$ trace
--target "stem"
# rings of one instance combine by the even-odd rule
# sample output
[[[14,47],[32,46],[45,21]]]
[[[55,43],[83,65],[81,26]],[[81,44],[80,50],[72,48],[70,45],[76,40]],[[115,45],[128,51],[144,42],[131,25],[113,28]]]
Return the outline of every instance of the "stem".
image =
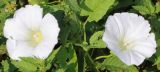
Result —
[[[54,1],[46,4],[51,4],[60,3],[62,1],[58,0],[60,1]]]
[[[77,52],[78,52],[77,55],[78,67],[78,72],[85,72],[85,61],[84,57],[85,55],[84,51],[80,48],[76,48]]]
[[[106,56],[102,56],[96,57],[95,61],[96,60],[101,59],[103,58],[104,59],[111,57],[113,55],[110,55]]]
[[[88,17],[84,23],[83,24],[84,33],[83,31],[84,35],[84,42],[87,42],[86,37],[86,28],[85,27],[88,21]]]
[[[86,52],[85,55],[86,63],[88,64],[91,71],[92,72],[99,72],[99,71],[96,67],[93,60],[92,59],[90,55]]]
[[[93,49],[91,53],[91,57],[93,55],[94,49]]]

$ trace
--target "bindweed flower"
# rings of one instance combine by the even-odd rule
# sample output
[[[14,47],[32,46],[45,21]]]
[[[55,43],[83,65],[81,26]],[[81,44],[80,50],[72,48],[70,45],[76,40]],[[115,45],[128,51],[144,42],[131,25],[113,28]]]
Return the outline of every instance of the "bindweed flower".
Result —
[[[5,23],[4,30],[4,35],[7,39],[7,50],[11,58],[16,60],[20,60],[20,57],[35,57],[43,59],[47,58],[48,56],[52,51],[55,45],[57,44],[58,40],[58,35],[60,30],[58,25],[57,21],[54,16],[49,13],[47,14],[43,17],[43,9],[39,7],[41,6],[35,5],[26,5],[26,6],[17,10],[14,15],[13,18],[7,19]]]
[[[150,33],[150,29],[151,30],[149,22],[142,17],[143,16],[138,16],[138,15],[133,13],[129,13],[125,12],[127,13],[116,13],[112,16],[109,16],[105,25],[105,31],[103,37],[104,42],[106,43],[108,48],[119,58],[120,58],[120,60],[128,65],[130,65],[134,64],[138,66],[139,65],[143,62],[145,58],[148,58],[152,56],[156,51],[156,44],[155,37],[153,33]]]

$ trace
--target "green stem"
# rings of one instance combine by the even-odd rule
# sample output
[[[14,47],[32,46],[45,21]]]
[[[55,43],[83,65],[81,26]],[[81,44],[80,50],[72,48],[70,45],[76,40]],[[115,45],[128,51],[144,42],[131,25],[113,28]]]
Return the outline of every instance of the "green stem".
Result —
[[[78,67],[78,72],[85,72],[85,58],[84,60],[85,55],[85,51],[83,49],[79,48],[73,48],[77,51],[77,55]]]
[[[83,22],[83,27],[84,33],[83,31],[84,37],[84,42],[87,42],[86,37],[86,28],[85,27],[88,21],[88,17],[84,23]]]
[[[92,59],[90,55],[86,52],[85,55],[86,62],[88,65],[91,71],[92,72],[99,72],[99,71],[96,67],[93,60]]]
[[[100,56],[95,58],[95,60],[102,59],[102,58],[105,59],[111,57],[113,55],[109,55],[107,56]]]
[[[58,0],[60,1],[54,1],[46,4],[51,4],[60,3],[62,1]]]

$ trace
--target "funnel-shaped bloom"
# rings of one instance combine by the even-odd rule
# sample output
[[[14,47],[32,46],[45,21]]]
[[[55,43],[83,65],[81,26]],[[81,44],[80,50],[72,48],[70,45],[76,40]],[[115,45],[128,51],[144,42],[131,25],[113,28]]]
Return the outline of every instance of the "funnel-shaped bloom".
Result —
[[[143,16],[138,16],[137,14],[131,13],[117,13],[112,16],[109,16],[105,25],[105,31],[103,37],[103,39],[107,45],[107,46],[114,54],[118,56],[118,58],[128,65],[133,65],[131,64],[139,65],[143,62],[145,58],[148,58],[152,56],[156,51],[156,44],[155,37],[153,33],[150,33],[150,29],[151,30],[149,22],[142,17]]]
[[[18,57],[35,57],[44,59],[48,57],[48,56],[52,51],[54,47],[57,43],[58,41],[59,27],[57,21],[54,16],[48,13],[43,18],[43,9],[39,7],[41,6],[35,5],[27,5],[23,8],[21,8],[16,11],[13,17],[14,18],[7,19],[5,23],[4,30],[4,36],[8,39],[7,42],[7,49],[10,57],[13,59],[19,60],[20,58]]]

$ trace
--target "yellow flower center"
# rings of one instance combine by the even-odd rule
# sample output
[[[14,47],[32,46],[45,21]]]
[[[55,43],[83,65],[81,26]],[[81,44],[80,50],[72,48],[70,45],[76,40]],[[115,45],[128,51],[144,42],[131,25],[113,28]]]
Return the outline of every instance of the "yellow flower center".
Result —
[[[43,39],[43,36],[41,32],[40,31],[38,32],[34,32],[32,35],[32,39],[35,44],[39,44]]]
[[[133,44],[132,40],[127,40],[123,38],[123,40],[122,38],[119,42],[119,46],[122,52],[132,48],[134,47],[134,42]]]

